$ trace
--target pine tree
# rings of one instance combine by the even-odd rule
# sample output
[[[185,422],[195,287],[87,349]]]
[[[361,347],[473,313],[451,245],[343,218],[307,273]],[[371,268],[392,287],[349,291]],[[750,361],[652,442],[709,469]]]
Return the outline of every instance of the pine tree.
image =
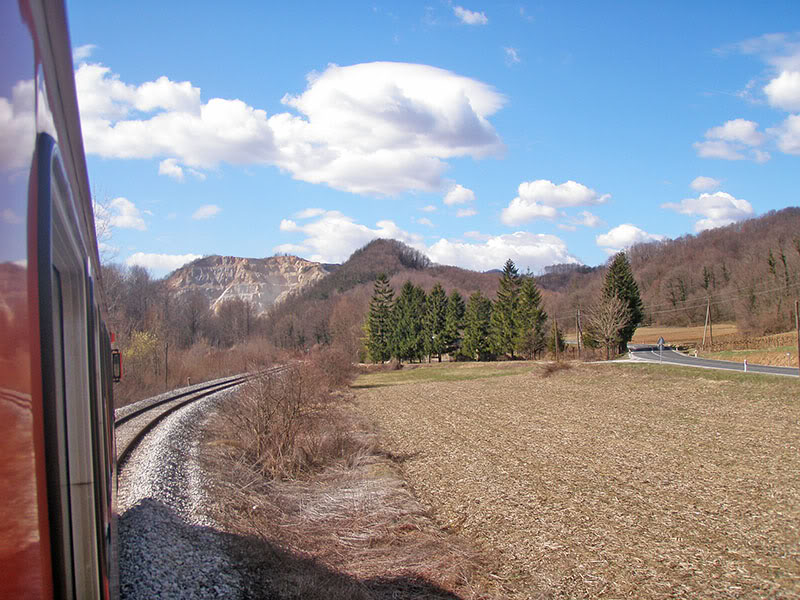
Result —
[[[393,334],[391,338],[391,355],[401,361],[408,360],[421,359],[424,350],[423,341],[423,318],[425,299],[425,291],[415,286],[408,280],[403,286],[395,302],[393,312]]]
[[[376,363],[387,361],[391,357],[390,347],[392,335],[392,306],[394,292],[390,286],[387,274],[380,274],[376,280],[366,322],[367,348],[369,359]]]
[[[517,306],[521,279],[517,269],[512,260],[508,259],[504,266],[500,281],[497,297],[492,310],[491,329],[491,341],[493,351],[498,354],[509,354],[514,359],[515,339],[518,335],[518,327],[516,321]]]
[[[448,301],[447,296],[441,284],[437,282],[427,296],[424,323],[424,345],[428,360],[430,362],[432,355],[437,355],[439,363],[446,346],[445,328],[446,322],[446,316]]]
[[[533,359],[546,348],[546,337],[545,324],[548,317],[541,304],[541,293],[533,277],[528,276],[523,278],[520,290],[516,321],[517,325],[517,334],[515,338],[515,347],[519,353]]]
[[[614,258],[607,272],[602,295],[607,299],[615,297],[621,300],[627,308],[629,316],[629,323],[620,331],[619,352],[622,353],[626,351],[627,343],[631,340],[638,325],[642,322],[644,315],[643,304],[639,294],[638,286],[633,276],[630,264],[624,252],[619,252]]]
[[[449,354],[451,358],[457,355],[461,346],[462,336],[462,330],[464,326],[465,304],[463,297],[457,290],[453,290],[448,298],[446,313],[444,337],[445,339],[445,346],[444,351]]]
[[[462,345],[460,351],[461,355],[471,360],[485,360],[491,355],[490,328],[492,309],[492,302],[478,290],[470,296],[465,312],[465,321]]]

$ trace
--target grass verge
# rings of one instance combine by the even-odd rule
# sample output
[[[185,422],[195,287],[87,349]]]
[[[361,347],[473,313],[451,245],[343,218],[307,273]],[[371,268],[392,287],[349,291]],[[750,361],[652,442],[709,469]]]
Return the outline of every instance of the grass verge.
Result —
[[[251,387],[239,398],[231,398],[212,422],[203,457],[212,488],[209,516],[231,535],[231,548],[249,583],[246,597],[270,599],[321,599],[342,600],[443,598],[452,600],[505,597],[502,586],[491,576],[497,569],[480,546],[442,530],[402,480],[402,465],[409,457],[383,451],[376,433],[354,412],[349,394],[332,389],[324,373],[338,370],[311,364],[289,374],[285,381],[262,382]]]

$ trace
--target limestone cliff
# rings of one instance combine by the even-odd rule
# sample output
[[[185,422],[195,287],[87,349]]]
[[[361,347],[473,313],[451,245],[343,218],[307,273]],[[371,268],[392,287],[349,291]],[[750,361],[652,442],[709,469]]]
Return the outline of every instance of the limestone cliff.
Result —
[[[237,298],[254,304],[256,315],[265,312],[274,304],[282,301],[289,294],[326,276],[328,272],[321,264],[293,256],[280,256],[268,258],[242,258],[226,256],[208,256],[188,264],[171,273],[167,280],[167,286],[179,296],[191,291],[199,291],[207,297],[213,311],[225,301]]]

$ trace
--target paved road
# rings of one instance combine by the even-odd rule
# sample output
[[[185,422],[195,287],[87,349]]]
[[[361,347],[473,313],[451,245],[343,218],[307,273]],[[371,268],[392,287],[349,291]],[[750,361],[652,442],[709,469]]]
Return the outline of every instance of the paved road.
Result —
[[[744,368],[743,362],[737,362],[696,358],[679,353],[668,346],[664,346],[663,352],[659,352],[658,346],[654,345],[630,344],[628,346],[632,360],[638,360],[658,363],[660,360],[665,363],[697,367],[722,369],[742,372]],[[798,368],[790,367],[781,367],[747,364],[747,372],[792,376],[798,376]]]

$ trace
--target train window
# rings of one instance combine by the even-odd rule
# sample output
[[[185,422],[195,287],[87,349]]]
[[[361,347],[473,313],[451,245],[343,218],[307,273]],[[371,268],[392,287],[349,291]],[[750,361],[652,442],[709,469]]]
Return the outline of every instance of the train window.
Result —
[[[38,266],[43,355],[43,391],[47,436],[48,494],[51,499],[51,523],[55,523],[52,538],[55,578],[63,586],[59,595],[68,598],[96,598],[100,594],[97,550],[94,541],[97,537],[94,492],[93,444],[88,329],[89,304],[84,244],[77,226],[79,222],[67,177],[54,141],[43,133],[39,140],[39,187]],[[44,349],[49,346],[51,354],[45,360]]]

